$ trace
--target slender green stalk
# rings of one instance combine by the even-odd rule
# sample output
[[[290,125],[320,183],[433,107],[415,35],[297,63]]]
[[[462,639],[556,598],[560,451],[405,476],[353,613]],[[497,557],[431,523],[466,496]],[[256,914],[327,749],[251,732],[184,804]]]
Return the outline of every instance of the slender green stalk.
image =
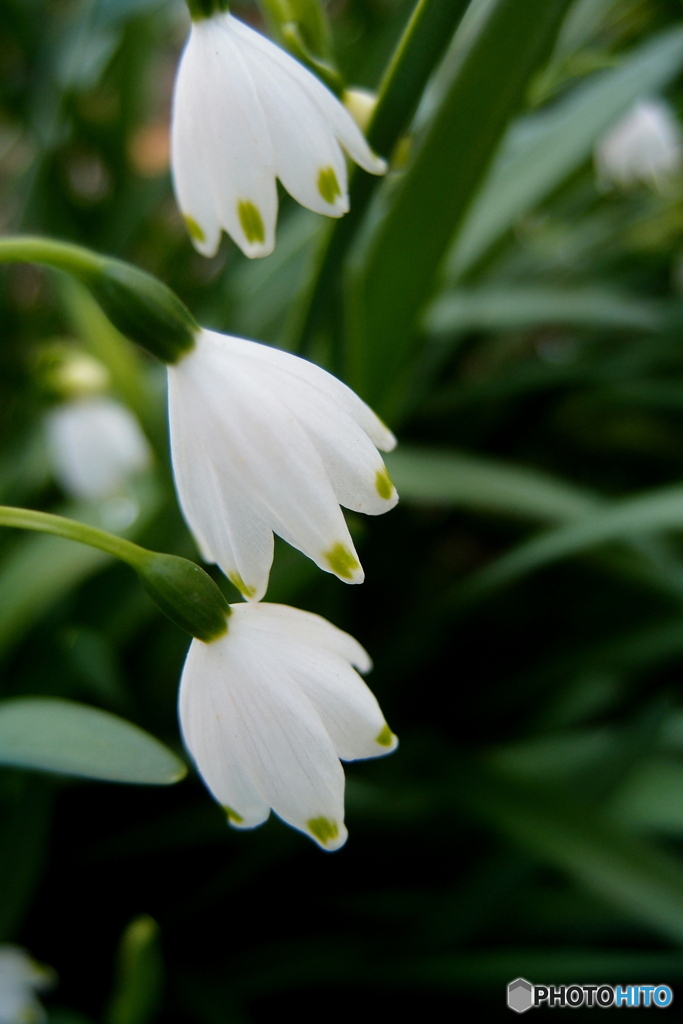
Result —
[[[11,527],[47,533],[79,542],[103,551],[125,562],[135,569],[142,568],[149,554],[147,550],[132,542],[92,526],[54,514],[8,506],[0,506],[0,526]]]
[[[29,262],[51,265],[77,276],[89,274],[98,269],[103,269],[104,261],[102,257],[80,246],[46,238],[27,236],[0,237],[0,263]]]
[[[165,363],[176,363],[194,347],[199,328],[188,309],[172,291],[153,276],[123,261],[98,254],[84,247],[46,238],[26,236],[0,238],[0,262],[33,262],[50,266],[75,276],[87,286],[112,323],[124,334]]]
[[[99,549],[131,566],[138,575],[143,586],[159,607],[174,623],[201,641],[208,643],[225,634],[230,608],[223,594],[211,578],[197,564],[178,556],[151,551],[125,539],[89,525],[54,514],[7,506],[0,506],[0,526],[19,528],[52,534]]]

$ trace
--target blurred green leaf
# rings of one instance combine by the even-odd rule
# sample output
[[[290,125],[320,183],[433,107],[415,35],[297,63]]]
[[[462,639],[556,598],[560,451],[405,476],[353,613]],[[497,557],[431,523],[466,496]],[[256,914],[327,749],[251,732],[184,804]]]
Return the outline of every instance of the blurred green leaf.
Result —
[[[562,521],[580,516],[594,508],[599,499],[588,491],[539,471],[474,455],[426,449],[413,449],[403,446],[387,456],[385,460],[402,501],[467,508],[536,520]]]
[[[376,107],[367,132],[368,142],[380,155],[390,157],[403,132],[407,130],[422,97],[425,87],[447,48],[465,12],[472,7],[470,0],[449,0],[448,4],[437,0],[417,0],[407,25],[384,74],[378,93]],[[378,177],[367,174],[353,173],[350,182],[349,213],[329,226],[317,268],[298,312],[294,333],[296,349],[308,348],[315,328],[338,288],[340,268],[350,248],[379,182]]]
[[[651,300],[641,300],[630,294],[619,294],[607,288],[592,287],[572,288],[492,285],[471,290],[461,290],[441,295],[427,310],[424,325],[427,331],[436,334],[473,330],[517,330],[540,326],[572,326],[576,327],[632,330],[650,332],[660,330],[663,325],[663,310]]]
[[[104,711],[61,698],[17,698],[0,702],[0,764],[108,781],[152,785],[169,785],[183,778],[187,770],[183,762],[156,739],[135,725]]]
[[[683,942],[683,868],[680,861],[608,822],[603,814],[563,792],[554,792],[515,783],[496,774],[484,775],[473,769],[466,777],[466,801],[474,814],[488,821],[539,860],[561,870],[599,897],[619,908],[627,917],[637,919],[663,937],[678,943]]]
[[[514,126],[474,205],[469,213],[447,263],[446,276],[458,278],[465,274],[517,220],[540,203],[589,157],[597,140],[641,96],[660,90],[674,78],[683,65],[683,28],[676,27],[645,43],[626,56],[619,68],[598,73],[552,107],[522,121]]]
[[[130,923],[122,936],[117,957],[117,976],[111,1001],[104,1019],[106,1024],[147,1024],[155,1019],[161,1001],[163,978],[163,968],[158,925],[152,918],[142,914]]]
[[[432,123],[417,148],[411,165],[389,199],[388,208],[369,242],[352,267],[349,296],[351,316],[347,325],[349,378],[352,385],[382,410],[395,411],[403,395],[408,365],[415,342],[416,319],[434,290],[436,272],[446,249],[475,194],[509,120],[521,106],[530,77],[547,60],[570,0],[526,0],[522,3],[496,0],[468,52],[464,55]]]
[[[501,586],[563,558],[578,554],[602,544],[631,541],[642,536],[683,527],[683,486],[677,485],[609,504],[584,516],[577,522],[549,531],[522,544],[490,565],[467,581],[467,590],[478,592]]]

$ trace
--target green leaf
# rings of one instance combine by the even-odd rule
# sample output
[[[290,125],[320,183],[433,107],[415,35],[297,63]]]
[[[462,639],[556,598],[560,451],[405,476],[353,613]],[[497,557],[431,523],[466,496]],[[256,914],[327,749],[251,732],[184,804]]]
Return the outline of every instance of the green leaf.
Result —
[[[428,309],[424,322],[426,330],[434,334],[444,334],[472,330],[516,330],[549,325],[646,331],[658,331],[663,325],[663,311],[652,301],[598,287],[567,288],[532,286],[509,287],[493,285],[470,290],[460,290],[440,296]]]
[[[467,771],[465,782],[467,804],[474,813],[488,821],[529,852],[533,857],[566,873],[580,885],[666,938],[679,943],[683,941],[683,867],[679,861],[605,820],[604,814],[562,792],[550,793],[543,789],[511,782],[494,774],[486,775],[474,769]]]
[[[182,779],[186,773],[186,766],[177,756],[153,737],[135,725],[107,712],[63,699],[30,697],[0,701],[0,764],[29,769],[115,782],[155,785],[169,785]]]
[[[469,0],[418,0],[382,80],[378,93],[377,104],[367,134],[369,145],[380,154],[389,158],[414,115],[429,79],[442,57],[465,12],[471,7]],[[329,305],[338,287],[340,268],[356,236],[366,211],[380,181],[376,176],[354,172],[350,181],[349,197],[350,209],[348,215],[330,224],[317,269],[298,315],[300,322],[292,333],[299,338],[292,347],[303,350],[309,346],[313,332],[324,312],[329,312]]]
[[[577,522],[549,531],[522,544],[470,579],[466,585],[467,589],[478,592],[501,586],[563,558],[578,554],[599,545],[615,542],[630,542],[645,535],[683,528],[683,486],[677,485],[612,503],[584,516]]]
[[[619,68],[597,73],[555,106],[515,125],[492,169],[481,192],[469,213],[448,261],[447,275],[457,278],[466,273],[519,218],[537,206],[590,156],[597,140],[639,97],[661,89],[674,78],[683,64],[683,29],[676,27],[647,42],[629,54]]]
[[[397,451],[387,456],[385,460],[402,501],[467,508],[542,521],[563,521],[581,516],[595,507],[599,499],[590,492],[539,471],[468,454],[402,447]]]
[[[468,52],[464,55],[408,171],[391,196],[388,211],[352,269],[350,285],[349,350],[349,375],[352,385],[381,409],[392,411],[400,403],[415,338],[417,317],[435,288],[435,276],[448,245],[475,194],[511,117],[519,110],[531,75],[546,61],[552,49],[560,24],[571,0],[496,0]]]

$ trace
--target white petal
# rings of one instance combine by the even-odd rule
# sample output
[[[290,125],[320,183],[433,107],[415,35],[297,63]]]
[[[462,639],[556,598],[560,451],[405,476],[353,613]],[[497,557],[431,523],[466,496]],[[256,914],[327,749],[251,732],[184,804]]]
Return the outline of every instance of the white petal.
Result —
[[[277,214],[277,194],[275,184],[275,163],[266,120],[254,84],[251,71],[244,59],[242,49],[228,26],[230,16],[218,16],[194,24],[183,60],[183,77],[178,79],[175,103],[184,120],[181,127],[187,131],[187,119],[192,118],[191,150],[201,171],[202,181],[208,181],[216,211],[221,224],[248,257],[262,256],[272,252]],[[178,148],[184,143],[179,137],[174,152],[174,176],[178,165],[182,174],[184,164],[177,165]],[[188,115],[182,114],[187,102]]]
[[[230,337],[232,351],[260,364],[259,373],[281,392],[283,385],[282,374],[286,374],[290,381],[287,390],[291,390],[296,380],[305,382],[316,388],[333,403],[345,409],[356,421],[368,435],[377,448],[383,451],[392,451],[396,445],[396,439],[393,434],[366,403],[348,386],[325,370],[308,360],[277,348],[249,340]],[[226,337],[210,331],[203,331],[201,335],[220,339]],[[269,372],[269,368],[274,369],[276,373]]]
[[[244,726],[230,688],[231,665],[229,659],[230,647],[215,645],[206,645],[197,640],[193,640],[184,666],[179,696],[179,713],[184,742],[191,753],[206,784],[215,798],[226,810],[230,823],[238,827],[251,828],[261,824],[269,817],[270,805],[245,772],[236,738]]]
[[[181,706],[184,738],[212,792],[229,793],[234,802],[228,805],[250,824],[258,806],[262,815],[268,805],[287,823],[307,833],[329,851],[340,847],[346,839],[343,803],[344,777],[335,749],[319,718],[292,678],[290,666],[274,655],[273,649],[255,640],[245,620],[231,617],[227,636],[206,646],[195,640],[192,648],[201,647],[201,658],[189,662],[183,676]],[[208,727],[209,712],[216,726],[212,733]],[[251,786],[252,804],[247,800],[247,786]],[[188,671],[190,680],[196,680],[195,685],[187,685]],[[193,718],[200,726],[192,729]]]
[[[256,609],[249,605],[233,606],[233,613],[238,619],[246,621],[251,631],[261,630],[267,634],[324,649],[346,660],[364,673],[369,672],[372,667],[371,659],[363,647],[354,637],[335,626],[320,615],[281,604],[263,603]]]
[[[297,655],[297,681],[318,711],[333,743],[338,756],[343,760],[376,757],[389,753],[397,747],[397,741],[388,726],[375,697],[356,671],[341,659],[323,652],[306,649],[302,644]]]
[[[171,160],[173,171],[173,183],[178,205],[185,219],[191,239],[196,249],[206,257],[213,257],[219,249],[221,226],[206,164],[201,125],[196,113],[199,89],[193,73],[193,50],[191,46],[193,39],[192,34],[181,59],[175,85],[171,126]]]
[[[245,622],[261,648],[268,650],[281,665],[292,665],[297,685],[315,708],[333,743],[338,757],[348,760],[381,756],[396,748],[397,740],[388,727],[375,697],[351,665],[355,664],[363,671],[368,671],[371,665],[368,655],[357,641],[319,616],[282,605],[262,604],[257,606],[234,606],[231,624],[238,618],[241,629]]]
[[[172,456],[178,497],[184,515],[197,541],[204,561],[217,563],[246,598],[259,601],[266,592],[273,555],[273,531],[243,496],[241,482],[233,471],[232,460],[224,456],[229,440],[222,432],[216,435],[216,424],[211,417],[205,418],[204,397],[196,393],[193,380],[169,365],[169,412]],[[198,451],[197,438],[203,450]]]
[[[329,124],[332,130],[354,161],[370,173],[383,174],[386,170],[386,163],[372,152],[360,130],[349,113],[329,89],[314,75],[282,49],[263,36],[235,18],[231,18],[231,30],[248,46],[259,52],[260,56],[273,61],[283,73],[295,80],[314,102]]]
[[[299,203],[316,212],[330,216],[340,217],[348,211],[347,173],[345,161],[340,147],[326,119],[295,78],[283,75],[278,65],[269,59],[261,59],[255,81],[267,119],[275,156],[277,176],[287,190]],[[296,111],[296,130],[292,130],[292,111]]]
[[[275,394],[258,380],[251,367],[238,358],[222,358],[221,347],[231,349],[231,338],[204,334],[198,347],[173,368],[173,375],[184,378],[183,389],[188,395],[194,377],[195,398],[174,403],[176,421],[191,409],[196,419],[195,433],[204,439],[209,459],[221,457],[224,471],[231,474],[244,499],[275,532],[313,559],[321,568],[335,573],[347,582],[362,582],[363,576],[356,552],[324,465],[310,437]]]

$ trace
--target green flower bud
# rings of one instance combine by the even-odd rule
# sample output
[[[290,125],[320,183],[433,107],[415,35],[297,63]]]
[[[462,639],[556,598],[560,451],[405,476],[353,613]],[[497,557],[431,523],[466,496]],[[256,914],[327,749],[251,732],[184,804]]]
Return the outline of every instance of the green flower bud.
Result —
[[[24,236],[0,238],[0,263],[18,261],[39,263],[57,268],[75,276],[87,286],[111,322],[126,336],[166,363],[176,363],[194,347],[199,328],[188,309],[172,291],[151,275],[123,261],[99,255],[83,247],[47,238]]]
[[[153,276],[119,260],[99,257],[98,264],[79,275],[107,316],[119,331],[164,362],[175,363],[194,347],[198,326],[187,308],[173,292]]]
[[[192,20],[197,21],[209,18],[218,13],[227,13],[229,9],[228,0],[186,0]]]
[[[227,622],[231,609],[226,599],[214,581],[195,563],[175,555],[145,551],[143,556],[129,562],[138,574],[143,586],[161,609],[173,622],[206,644],[228,632]]]

